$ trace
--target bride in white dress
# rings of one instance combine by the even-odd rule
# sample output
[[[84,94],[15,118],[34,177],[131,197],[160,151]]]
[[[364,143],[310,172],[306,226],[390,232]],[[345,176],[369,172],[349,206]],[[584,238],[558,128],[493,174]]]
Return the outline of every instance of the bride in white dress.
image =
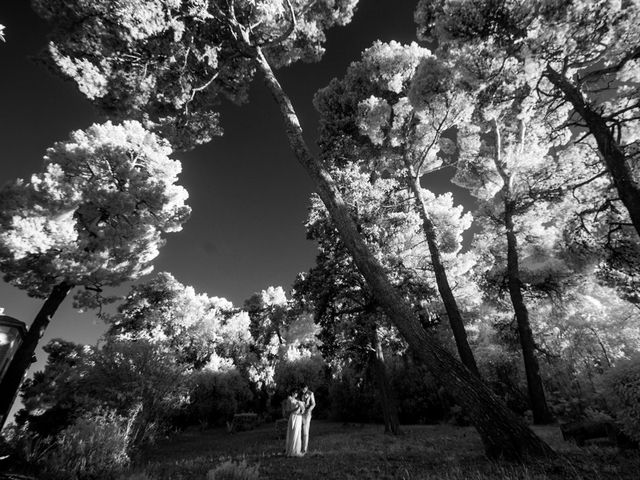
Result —
[[[285,401],[284,412],[289,415],[286,436],[286,446],[285,455],[291,457],[302,456],[301,452],[302,440],[301,436],[302,420],[302,415],[304,411],[304,402],[297,399],[295,390],[292,390]]]

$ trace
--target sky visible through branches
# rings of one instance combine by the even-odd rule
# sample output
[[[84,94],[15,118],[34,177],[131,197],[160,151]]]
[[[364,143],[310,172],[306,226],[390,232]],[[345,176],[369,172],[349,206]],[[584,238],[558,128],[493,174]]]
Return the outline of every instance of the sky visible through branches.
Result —
[[[193,151],[174,155],[184,163],[180,183],[188,189],[193,213],[182,232],[170,235],[155,264],[155,271],[169,271],[180,281],[212,296],[225,297],[239,307],[252,293],[273,285],[290,286],[297,273],[308,269],[314,262],[315,244],[305,239],[304,223],[313,186],[291,154],[279,121],[265,120],[276,118],[276,107],[260,80],[252,86],[252,101],[245,106],[223,105],[222,114],[225,135]],[[6,43],[0,44],[0,94],[3,98],[0,113],[0,146],[3,156],[0,172],[1,184],[40,171],[45,150],[56,141],[67,139],[70,130],[85,128],[99,120],[98,114],[71,82],[65,82],[38,63],[35,57],[46,45],[46,25],[30,9],[28,1],[5,0],[0,7],[0,23],[5,25]],[[299,112],[309,144],[315,145],[318,116],[311,103],[315,91],[327,85],[331,78],[342,76],[350,63],[375,40],[409,42],[416,39],[413,17],[414,1],[368,0],[360,4],[353,21],[346,27],[328,31],[327,53],[321,62],[314,64],[297,64],[278,73]],[[52,338],[61,337],[69,341],[94,344],[105,329],[93,313],[79,313],[66,301],[40,343],[44,345]],[[5,313],[29,324],[41,306],[41,300],[30,299],[25,293],[0,281],[0,305]],[[451,190],[450,173],[445,171],[428,187],[436,193]],[[30,372],[41,368],[47,356],[39,349],[38,362]],[[129,290],[125,285],[119,293]]]

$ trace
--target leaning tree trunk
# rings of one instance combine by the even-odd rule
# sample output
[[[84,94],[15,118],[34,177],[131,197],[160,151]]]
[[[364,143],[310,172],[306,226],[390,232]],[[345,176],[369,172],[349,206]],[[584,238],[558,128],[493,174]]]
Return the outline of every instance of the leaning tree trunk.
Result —
[[[631,221],[636,231],[640,236],[640,186],[634,177],[621,145],[616,141],[612,132],[603,116],[588,105],[579,89],[568,81],[565,77],[548,66],[545,71],[545,75],[549,80],[562,94],[580,116],[595,139],[605,167],[612,179],[621,201],[629,213]]]
[[[507,266],[508,288],[518,327],[519,338],[522,351],[527,382],[529,400],[531,405],[534,423],[538,425],[549,424],[554,420],[548,408],[536,355],[536,347],[531,328],[527,308],[523,298],[519,270],[517,239],[514,229],[513,217],[514,203],[505,196],[505,220],[507,243]]]
[[[283,90],[260,49],[255,48],[256,67],[263,72],[267,87],[272,94],[281,111],[289,143],[296,157],[315,183],[319,195],[330,214],[343,242],[350,252],[358,268],[366,280],[376,300],[419,358],[468,413],[480,435],[487,455],[492,458],[501,457],[513,459],[521,459],[531,456],[555,456],[553,450],[541,440],[493,394],[487,386],[458,361],[439,343],[427,334],[408,303],[390,283],[383,267],[372,254],[358,231],[357,226],[330,175],[311,154],[306,144],[298,118],[288,97]]]
[[[435,226],[429,215],[418,178],[409,159],[405,155],[404,160],[405,166],[408,170],[407,182],[414,196],[416,209],[422,221],[423,231],[427,241],[437,286],[446,311],[450,326],[453,333],[459,355],[462,362],[471,372],[480,377],[479,371],[472,351],[469,345],[463,319],[449,283],[447,273],[442,261],[437,241],[437,236]]]
[[[54,287],[32,323],[23,341],[11,362],[7,371],[0,384],[0,430],[4,424],[8,416],[20,386],[32,362],[35,350],[51,319],[73,286],[64,281]]]
[[[385,432],[394,435],[398,435],[402,433],[400,427],[396,400],[389,382],[386,366],[378,329],[373,321],[371,336],[374,350],[371,354],[371,363],[380,399],[385,426]]]

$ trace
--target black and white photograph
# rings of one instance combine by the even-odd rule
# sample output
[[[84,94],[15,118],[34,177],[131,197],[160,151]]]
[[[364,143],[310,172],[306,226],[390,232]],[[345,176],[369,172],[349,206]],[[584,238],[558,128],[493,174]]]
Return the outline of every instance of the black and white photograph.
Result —
[[[0,480],[637,480],[640,470],[640,0],[2,0],[0,7]]]

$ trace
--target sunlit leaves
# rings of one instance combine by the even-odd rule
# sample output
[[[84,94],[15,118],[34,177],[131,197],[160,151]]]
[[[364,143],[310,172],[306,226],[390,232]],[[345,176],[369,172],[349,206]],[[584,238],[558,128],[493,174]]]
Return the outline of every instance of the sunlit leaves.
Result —
[[[239,360],[251,340],[248,329],[249,319],[245,312],[240,312],[226,299],[196,293],[193,287],[183,285],[169,273],[161,272],[142,284],[134,285],[115,315],[105,316],[110,326],[106,337],[118,341],[133,341],[144,340],[153,345],[172,351],[182,364],[194,368],[201,368],[205,365],[221,369],[225,362],[221,359]]]
[[[54,26],[53,38],[49,48],[50,57],[62,74],[73,79],[84,94],[99,105],[114,119],[133,118],[143,122],[147,127],[159,130],[178,149],[185,149],[209,141],[221,132],[217,107],[222,98],[238,103],[246,101],[255,70],[254,61],[255,47],[262,47],[270,61],[276,68],[299,60],[316,62],[324,52],[325,30],[335,25],[345,25],[351,18],[358,0],[241,0],[232,2],[193,0],[98,0],[49,1],[35,0],[33,4],[37,12]]]
[[[6,280],[36,296],[46,296],[54,284],[63,280],[96,290],[138,278],[152,270],[152,263],[164,242],[163,233],[180,231],[191,210],[184,204],[189,194],[176,182],[182,167],[179,162],[168,157],[172,150],[165,141],[148,132],[136,121],[113,126],[110,122],[72,133],[68,141],[57,143],[47,151],[43,173],[33,174],[29,182],[18,180],[3,187],[0,193],[2,231],[0,235],[0,264]]]

